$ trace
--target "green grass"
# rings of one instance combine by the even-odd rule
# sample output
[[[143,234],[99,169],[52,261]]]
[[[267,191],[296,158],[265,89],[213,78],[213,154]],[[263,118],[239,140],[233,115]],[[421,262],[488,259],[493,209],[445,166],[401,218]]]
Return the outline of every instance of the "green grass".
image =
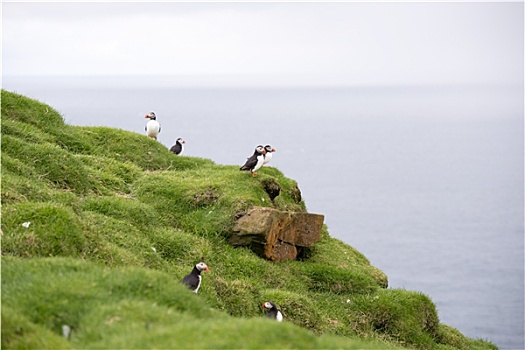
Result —
[[[227,243],[235,222],[235,215],[254,206],[273,207],[282,210],[307,211],[298,184],[275,168],[265,166],[255,178],[233,166],[218,165],[207,159],[175,156],[159,143],[139,134],[105,127],[78,127],[64,124],[62,117],[51,106],[2,90],[2,224],[2,347],[7,349],[24,348],[47,349],[108,348],[307,348],[383,349],[404,348],[431,349],[495,349],[492,343],[467,338],[455,329],[440,323],[435,306],[429,297],[417,292],[389,289],[387,276],[351,246],[331,237],[324,226],[321,241],[301,252],[300,260],[278,263],[260,258],[247,248],[233,247]],[[179,282],[200,259],[211,267],[211,273],[203,273],[203,283],[198,295],[193,294]],[[286,320],[280,324],[267,319],[260,305],[267,300],[277,302]],[[72,328],[69,340],[61,334],[64,324]],[[278,188],[281,194],[272,200],[267,190]]]

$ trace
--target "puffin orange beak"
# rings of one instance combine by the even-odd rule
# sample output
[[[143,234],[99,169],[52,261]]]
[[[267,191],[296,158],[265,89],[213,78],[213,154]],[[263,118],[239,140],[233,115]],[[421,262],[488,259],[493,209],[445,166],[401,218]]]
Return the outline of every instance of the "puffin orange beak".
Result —
[[[207,266],[204,271],[209,272],[211,271],[208,266]]]
[[[276,149],[274,148],[272,148],[272,152],[276,152]]]

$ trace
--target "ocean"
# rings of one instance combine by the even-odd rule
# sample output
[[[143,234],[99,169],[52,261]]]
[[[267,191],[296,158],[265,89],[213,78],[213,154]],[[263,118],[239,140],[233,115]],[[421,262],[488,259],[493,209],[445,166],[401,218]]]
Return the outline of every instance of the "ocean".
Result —
[[[51,77],[29,78],[3,77],[3,87],[49,104],[61,113],[68,124],[115,127],[144,134],[145,113],[154,110],[162,127],[159,142],[169,148],[179,136],[186,140],[185,155],[209,158],[219,164],[242,165],[258,144],[270,144],[277,149],[270,164],[297,181],[309,211],[323,214],[330,234],[359,250],[376,266],[387,274],[390,287],[424,292],[435,302],[441,322],[456,328],[469,337],[490,340],[503,349],[524,349],[524,107],[523,86],[488,85],[484,86],[365,86],[343,87],[280,87],[186,86],[161,79],[128,77],[68,78]]]

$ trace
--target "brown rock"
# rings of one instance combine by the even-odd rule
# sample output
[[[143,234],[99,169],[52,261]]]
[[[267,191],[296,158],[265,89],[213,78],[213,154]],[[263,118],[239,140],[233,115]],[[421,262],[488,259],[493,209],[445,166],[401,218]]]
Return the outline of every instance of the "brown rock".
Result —
[[[292,260],[297,257],[298,247],[309,247],[318,242],[321,236],[321,231],[324,220],[324,215],[301,212],[294,212],[280,211],[272,208],[262,207],[254,207],[249,210],[241,217],[237,221],[229,241],[233,245],[239,245],[250,246],[258,254],[264,257],[275,261]]]
[[[284,242],[278,242],[278,244],[271,249],[268,249],[269,256],[268,258],[274,261],[278,261],[293,260],[297,257],[297,249],[295,245]]]

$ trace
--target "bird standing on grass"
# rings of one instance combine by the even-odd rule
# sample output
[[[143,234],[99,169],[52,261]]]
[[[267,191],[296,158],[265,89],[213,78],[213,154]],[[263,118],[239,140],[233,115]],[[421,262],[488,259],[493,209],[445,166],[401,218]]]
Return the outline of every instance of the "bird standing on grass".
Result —
[[[273,154],[271,154],[277,150],[270,145],[267,145],[263,148],[267,151],[266,152],[264,156],[264,161],[263,165],[269,164],[268,163],[271,161]]]
[[[157,137],[161,130],[161,127],[159,123],[156,119],[156,116],[154,112],[147,113],[144,117],[150,119],[147,123],[145,127],[146,135],[151,138],[157,140]]]
[[[170,151],[177,155],[182,155],[184,148],[185,140],[181,138],[178,138],[175,143],[170,149]]]
[[[262,304],[262,307],[269,310],[269,311],[266,316],[266,317],[274,319],[278,322],[282,322],[283,318],[283,316],[281,312],[277,308],[276,304],[271,301],[269,301]]]
[[[265,148],[261,145],[258,145],[255,150],[254,154],[250,157],[248,158],[246,162],[240,169],[240,170],[245,171],[250,171],[253,177],[257,176],[254,172],[261,168],[264,162],[264,156],[266,152]]]
[[[201,272],[204,271],[209,272],[210,270],[207,265],[203,262],[199,262],[199,263],[195,265],[192,271],[182,279],[182,283],[184,284],[195,293],[197,293],[200,287],[202,280]]]

